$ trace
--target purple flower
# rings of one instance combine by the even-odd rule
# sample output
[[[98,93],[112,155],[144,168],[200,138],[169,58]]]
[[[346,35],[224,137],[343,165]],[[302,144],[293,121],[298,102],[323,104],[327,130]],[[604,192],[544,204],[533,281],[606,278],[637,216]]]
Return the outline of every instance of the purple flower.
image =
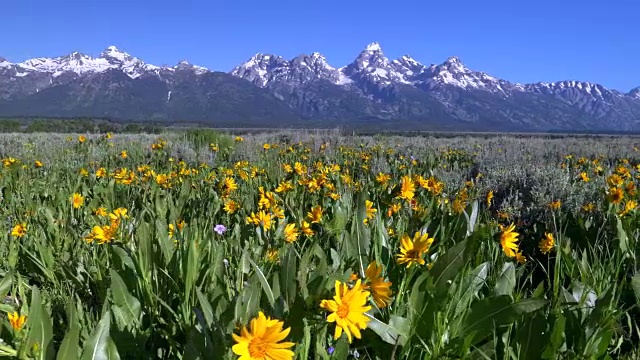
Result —
[[[224,234],[224,233],[227,229],[224,225],[220,224],[219,224],[214,227],[214,231],[220,235]]]
[[[332,355],[334,353],[335,349],[332,345],[331,347],[328,348],[327,351],[329,355]]]

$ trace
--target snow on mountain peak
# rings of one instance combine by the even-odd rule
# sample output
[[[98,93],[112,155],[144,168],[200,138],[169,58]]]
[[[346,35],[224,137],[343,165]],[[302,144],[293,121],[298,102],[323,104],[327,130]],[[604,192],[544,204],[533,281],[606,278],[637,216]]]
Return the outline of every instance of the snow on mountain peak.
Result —
[[[640,87],[635,87],[637,88],[632,89],[627,95],[637,99],[640,99]],[[1,65],[1,61],[0,63]]]
[[[466,89],[470,89],[483,90],[493,92],[505,93],[512,88],[511,84],[507,82],[491,76],[485,73],[471,70],[464,66],[460,59],[454,55],[439,65],[432,65],[424,71],[424,74],[420,76],[420,82],[430,89],[438,84],[449,85]]]
[[[185,60],[182,60],[178,62],[178,64],[173,68],[180,69],[191,68],[192,66],[192,65],[189,61]]]
[[[397,60],[399,61],[407,63],[419,63],[409,55],[403,55]]]
[[[101,53],[100,58],[107,59],[111,63],[117,63],[122,64],[133,61],[138,60],[127,53],[121,50],[115,46],[109,46]]]
[[[197,74],[202,74],[210,71],[207,68],[200,66],[195,65],[186,60],[182,60],[172,69],[179,70],[191,70],[195,72]]]
[[[324,61],[326,61],[326,59],[324,55],[318,52],[314,52],[309,56],[313,59],[318,59]]]
[[[381,48],[380,44],[377,42],[373,42],[369,44],[368,44],[366,48],[365,47],[365,51],[382,51]]]
[[[404,81],[401,82],[411,83],[411,78],[423,72],[427,69],[424,65],[420,63],[408,55],[404,55],[397,59],[392,61],[390,65],[397,73],[401,74],[400,76]]]
[[[455,56],[450,56],[446,61],[446,63],[453,64],[461,64],[461,61],[459,57]]]
[[[15,64],[4,61],[0,61],[0,67],[15,67],[17,73],[21,76],[29,76],[30,74],[43,73],[55,78],[67,73],[73,73],[79,75],[104,72],[110,70],[116,70],[121,71],[132,78],[136,78],[146,73],[150,72],[157,74],[158,70],[163,69],[169,71],[175,70],[171,67],[160,67],[144,63],[143,61],[130,55],[114,46],[109,46],[97,58],[75,51],[67,55],[50,58],[43,57],[31,59]],[[198,74],[208,72],[208,69],[191,64],[190,68]]]
[[[324,56],[321,53],[315,52],[309,55],[303,54],[299,55],[288,61],[279,56],[269,55],[258,53],[245,62],[233,69],[230,74],[247,80],[261,87],[265,87],[274,82],[302,83],[317,79],[325,79],[335,83],[345,83],[349,81],[342,79],[339,71],[328,64]]]

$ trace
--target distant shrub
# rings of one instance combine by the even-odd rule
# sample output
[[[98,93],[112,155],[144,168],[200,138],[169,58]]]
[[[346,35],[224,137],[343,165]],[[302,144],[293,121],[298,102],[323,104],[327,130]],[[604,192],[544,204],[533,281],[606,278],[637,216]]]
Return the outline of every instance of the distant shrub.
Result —
[[[224,134],[212,129],[194,129],[192,130],[187,130],[185,134],[186,140],[193,146],[194,150],[198,152],[210,146],[210,144],[215,144],[221,149],[227,149],[232,147],[234,143],[234,139],[230,136],[226,134]]]

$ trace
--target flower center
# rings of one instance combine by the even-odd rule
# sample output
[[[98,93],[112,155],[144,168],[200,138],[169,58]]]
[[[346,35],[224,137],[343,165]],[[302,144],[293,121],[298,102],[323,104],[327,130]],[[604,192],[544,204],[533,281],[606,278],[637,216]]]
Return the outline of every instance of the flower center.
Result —
[[[420,257],[420,253],[418,250],[414,249],[413,249],[406,252],[406,258],[408,258],[414,260],[414,261],[419,259]]]
[[[336,313],[341,319],[343,319],[347,317],[349,313],[349,305],[344,303],[340,305],[337,310]]]
[[[266,354],[268,348],[267,344],[262,338],[258,337],[254,337],[250,342],[248,346],[248,350],[251,357],[252,358],[264,358]]]

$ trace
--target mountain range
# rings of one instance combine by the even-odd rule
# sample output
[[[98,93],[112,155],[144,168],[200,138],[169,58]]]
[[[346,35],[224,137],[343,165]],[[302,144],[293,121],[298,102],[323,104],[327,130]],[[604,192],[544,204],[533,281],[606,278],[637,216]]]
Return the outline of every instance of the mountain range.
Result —
[[[513,83],[467,67],[455,55],[440,64],[424,65],[407,55],[392,60],[386,57],[378,43],[370,43],[351,63],[341,67],[333,67],[321,53],[301,55],[289,60],[277,55],[258,53],[228,73],[214,71],[182,61],[174,66],[153,66],[111,45],[97,57],[76,52],[56,58],[37,58],[14,64],[0,57],[0,116],[94,117],[141,121],[194,122],[227,127],[327,127],[364,128],[372,130],[529,131],[640,131],[640,87],[625,93],[592,83],[579,81],[542,82],[530,84]]]

